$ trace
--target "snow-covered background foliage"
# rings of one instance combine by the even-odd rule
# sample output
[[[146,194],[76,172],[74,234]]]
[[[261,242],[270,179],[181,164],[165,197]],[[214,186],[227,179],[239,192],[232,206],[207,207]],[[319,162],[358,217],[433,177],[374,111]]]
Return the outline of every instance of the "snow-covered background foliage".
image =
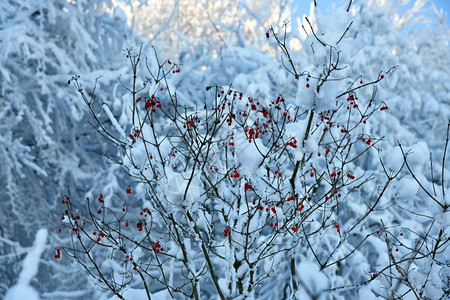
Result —
[[[100,289],[105,283],[92,280],[81,265],[91,266],[86,258],[77,254],[78,263],[69,258],[78,236],[66,217],[72,213],[88,217],[86,197],[92,199],[96,216],[99,195],[110,212],[129,214],[120,223],[130,222],[130,229],[123,227],[123,235],[138,240],[143,235],[136,228],[143,207],[152,210],[152,235],[148,234],[150,252],[165,247],[163,260],[155,262],[158,256],[123,242],[143,274],[147,274],[152,299],[182,299],[188,293],[203,299],[217,299],[219,288],[225,296],[264,299],[371,299],[424,297],[434,299],[449,297],[450,284],[449,215],[449,181],[441,176],[450,171],[442,159],[450,113],[450,58],[448,28],[442,15],[426,13],[432,7],[430,1],[419,0],[406,12],[399,8],[408,1],[355,0],[347,13],[348,2],[327,15],[312,3],[309,17],[296,19],[291,1],[143,1],[139,2],[87,1],[1,1],[0,5],[0,129],[0,295],[20,300],[20,289],[30,298],[57,299],[112,297],[111,291]],[[244,103],[236,99],[235,112],[253,111],[247,96],[261,103],[245,124],[268,121],[263,108],[283,97],[283,109],[292,115],[292,121],[270,112],[270,118],[286,125],[282,132],[283,152],[270,151],[270,139],[264,137],[248,140],[248,131],[234,123],[217,130],[206,172],[200,174],[190,160],[174,152],[195,154],[206,148],[184,148],[179,133],[189,133],[191,122],[200,120],[189,141],[208,139],[207,112],[218,99],[243,92]],[[125,258],[105,246],[89,250],[106,274],[110,270],[131,285],[116,291],[127,299],[147,299],[142,281]],[[341,148],[334,138],[321,133],[328,116],[345,128],[358,125],[347,137],[352,149]],[[342,170],[342,187],[329,214],[320,213],[329,190],[337,187],[331,168]],[[365,154],[342,167],[325,158],[329,148],[332,154]],[[141,39],[143,43],[136,83],[144,89],[134,96],[124,88],[133,86],[133,60],[139,53]],[[145,65],[146,59],[154,75],[158,70],[154,49],[162,66],[171,71],[164,82],[155,83]],[[300,213],[294,213],[274,199],[293,196],[305,206]],[[164,105],[147,119],[143,105],[153,93]],[[247,219],[249,207],[231,200],[241,198],[270,209]],[[309,157],[294,184],[305,189],[297,192],[289,180],[301,158]],[[117,139],[115,145],[96,132],[98,119]],[[369,108],[360,120],[355,108],[346,109],[351,89],[360,109]],[[81,84],[88,106],[68,81],[74,74],[81,77],[73,82]],[[207,245],[218,282],[210,274],[211,266],[206,264],[202,245]],[[318,127],[305,140],[304,133],[311,115]],[[339,68],[328,78],[322,77],[339,56]],[[274,34],[284,43],[294,63],[288,61]],[[258,243],[270,245],[270,250],[258,257]],[[166,270],[143,273],[145,264]],[[214,192],[206,189],[205,174],[213,181]],[[171,98],[187,111],[171,109]],[[391,178],[402,166],[406,152],[408,163],[395,178]],[[331,127],[328,134],[341,134],[341,128]],[[110,246],[114,236],[110,231],[104,244]],[[280,234],[273,235],[275,222],[280,222]],[[154,122],[137,127],[135,119]],[[70,190],[70,207],[62,204]],[[243,180],[229,179],[237,170]],[[154,165],[147,158],[149,154],[156,156]],[[175,215],[179,224],[167,224]],[[127,137],[138,129],[137,139]],[[255,289],[243,292],[241,284]],[[181,229],[181,243],[174,237]],[[184,193],[189,178],[190,193]],[[357,177],[353,184],[346,174]],[[328,178],[315,186],[316,179]],[[249,267],[247,258],[257,263]],[[180,288],[164,290],[164,285]]]

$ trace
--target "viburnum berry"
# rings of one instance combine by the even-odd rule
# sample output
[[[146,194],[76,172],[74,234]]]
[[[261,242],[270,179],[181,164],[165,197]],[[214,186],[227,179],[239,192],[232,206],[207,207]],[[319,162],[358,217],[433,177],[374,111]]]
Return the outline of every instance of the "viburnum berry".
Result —
[[[292,231],[296,232],[299,230],[294,226],[290,229],[292,229]]]
[[[245,183],[245,190],[253,190],[253,188],[251,184],[247,183]]]
[[[55,259],[59,259],[61,256],[60,250],[58,247],[56,250],[56,253],[54,257]]]
[[[129,186],[126,190],[127,195],[128,194],[131,194],[131,189]]]
[[[269,36],[269,31],[267,31],[265,35],[266,35],[266,38],[269,38],[270,34]]]
[[[304,206],[302,203],[298,209],[300,212],[303,210]]]
[[[227,227],[225,230],[224,228],[224,236],[227,237],[230,231]]]

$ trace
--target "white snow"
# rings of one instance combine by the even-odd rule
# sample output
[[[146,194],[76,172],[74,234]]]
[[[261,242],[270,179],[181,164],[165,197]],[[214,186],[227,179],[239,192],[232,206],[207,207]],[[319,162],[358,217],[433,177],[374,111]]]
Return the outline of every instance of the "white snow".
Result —
[[[25,259],[22,264],[22,270],[19,277],[17,284],[12,287],[7,293],[4,300],[40,300],[39,294],[30,284],[31,281],[37,274],[40,261],[40,257],[45,248],[47,239],[48,233],[46,229],[41,229],[37,231],[34,243],[31,249],[28,253]]]

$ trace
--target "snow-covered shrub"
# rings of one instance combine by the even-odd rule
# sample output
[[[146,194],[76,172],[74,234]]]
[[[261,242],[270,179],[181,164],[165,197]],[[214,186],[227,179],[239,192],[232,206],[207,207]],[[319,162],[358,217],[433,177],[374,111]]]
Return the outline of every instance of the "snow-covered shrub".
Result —
[[[285,35],[272,28],[267,31],[268,40],[275,41],[283,55],[282,63],[291,78],[280,81],[295,84],[295,92],[281,90],[271,95],[277,88],[277,76],[273,76],[274,86],[266,87],[256,84],[250,90],[267,96],[253,96],[239,80],[231,85],[205,84],[203,98],[186,100],[185,95],[197,95],[198,84],[192,84],[193,92],[176,89],[177,77],[183,74],[184,66],[155,54],[143,55],[143,48],[129,49],[126,56],[132,66],[129,79],[120,79],[130,96],[123,101],[127,114],[118,121],[105,101],[84,90],[78,76],[71,80],[89,109],[96,130],[119,149],[118,162],[129,172],[130,180],[122,207],[117,207],[100,189],[87,199],[74,199],[70,192],[61,200],[64,207],[61,229],[71,234],[73,242],[56,250],[55,259],[64,253],[76,259],[99,283],[120,298],[165,294],[169,298],[209,298],[301,299],[375,297],[396,298],[421,297],[440,298],[448,294],[448,207],[445,197],[444,170],[441,184],[422,175],[422,170],[427,169],[428,149],[424,142],[409,146],[391,143],[385,148],[382,140],[395,140],[401,132],[388,132],[385,128],[402,128],[393,116],[398,109],[391,107],[389,93],[401,75],[403,65],[389,64],[389,53],[384,53],[378,64],[367,66],[381,47],[365,47],[367,36],[358,30],[368,20],[349,13],[346,5],[338,8],[331,16],[318,12],[314,19],[305,19],[304,51],[309,55],[298,64],[288,48]],[[423,212],[411,211],[402,205],[410,201],[425,203]],[[249,50],[230,47],[222,53],[244,53]],[[144,198],[140,206],[133,205],[139,198]],[[252,82],[244,75],[237,78]],[[261,74],[250,74],[266,80]]]

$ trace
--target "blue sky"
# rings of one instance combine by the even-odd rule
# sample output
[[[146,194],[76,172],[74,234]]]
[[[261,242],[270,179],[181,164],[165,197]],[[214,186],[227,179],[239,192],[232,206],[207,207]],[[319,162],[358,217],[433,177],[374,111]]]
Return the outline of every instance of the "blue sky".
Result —
[[[333,3],[339,5],[343,3],[347,3],[350,1],[348,0],[315,0],[322,10],[326,11],[332,8]],[[447,25],[450,25],[450,19],[449,15],[450,9],[450,0],[434,0],[435,5],[438,9],[439,10],[443,9],[447,16]],[[309,5],[312,0],[296,0],[294,1],[298,6],[300,15],[309,13]],[[414,2],[414,0],[410,0],[411,4],[411,6]]]

